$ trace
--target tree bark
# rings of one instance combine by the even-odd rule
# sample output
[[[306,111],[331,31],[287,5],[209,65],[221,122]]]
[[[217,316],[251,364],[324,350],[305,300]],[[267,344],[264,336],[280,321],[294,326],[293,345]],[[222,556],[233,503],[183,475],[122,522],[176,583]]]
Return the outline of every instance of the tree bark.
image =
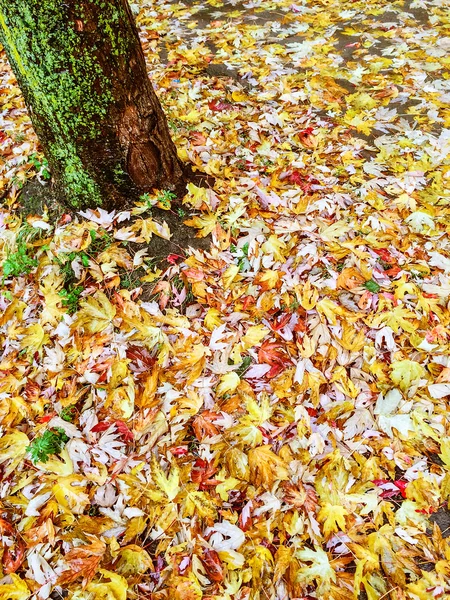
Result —
[[[127,0],[0,0],[0,38],[25,98],[33,124],[51,168],[55,188],[65,202],[74,209],[99,206],[107,209],[121,208],[140,195],[155,188],[183,192],[185,183],[185,171],[170,136],[165,116],[147,74],[143,52]]]

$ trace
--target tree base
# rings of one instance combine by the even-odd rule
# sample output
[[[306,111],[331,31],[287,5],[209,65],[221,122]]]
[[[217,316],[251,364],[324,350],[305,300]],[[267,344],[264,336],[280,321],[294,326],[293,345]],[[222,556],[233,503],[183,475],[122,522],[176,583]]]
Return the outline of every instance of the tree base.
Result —
[[[192,217],[188,208],[184,208],[186,214],[183,218],[172,212],[153,207],[150,216],[159,222],[166,221],[172,234],[171,240],[166,240],[156,236],[152,237],[149,243],[136,243],[132,242],[129,244],[133,251],[137,251],[146,248],[149,255],[154,258],[161,266],[165,266],[165,258],[171,254],[184,255],[185,250],[189,247],[196,249],[209,249],[212,237],[199,238],[195,236],[195,230],[182,222]],[[55,191],[50,184],[43,184],[35,179],[27,182],[22,189],[19,199],[19,214],[25,218],[30,215],[42,215],[46,207],[51,222],[56,223],[65,212],[74,217],[76,213],[59,200]],[[208,182],[209,176],[201,173],[195,173],[193,178],[197,186]],[[121,226],[126,225],[122,222]]]
[[[21,191],[19,199],[19,214],[25,218],[30,215],[43,215],[45,208],[47,208],[51,223],[57,221],[67,211],[67,207],[60,203],[54,190],[50,184],[41,184],[38,179],[33,179],[27,181]]]

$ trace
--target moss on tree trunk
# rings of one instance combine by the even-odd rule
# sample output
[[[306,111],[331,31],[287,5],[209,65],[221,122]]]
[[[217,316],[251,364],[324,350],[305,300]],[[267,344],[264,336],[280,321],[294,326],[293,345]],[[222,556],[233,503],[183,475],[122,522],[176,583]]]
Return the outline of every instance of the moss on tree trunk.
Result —
[[[34,127],[51,167],[54,185],[64,201],[74,208],[101,206],[105,208],[120,207],[140,194],[155,187],[173,190],[179,193],[184,190],[185,174],[170,136],[165,116],[147,75],[143,53],[127,0],[0,0],[0,38],[24,95]]]

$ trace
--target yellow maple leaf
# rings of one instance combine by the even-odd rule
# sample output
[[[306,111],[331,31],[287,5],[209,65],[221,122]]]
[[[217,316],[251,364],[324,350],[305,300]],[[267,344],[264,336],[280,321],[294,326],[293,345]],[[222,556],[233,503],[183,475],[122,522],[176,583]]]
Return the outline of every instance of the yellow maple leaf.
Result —
[[[421,378],[425,376],[426,372],[423,366],[415,361],[404,360],[396,362],[391,365],[391,371],[390,378],[401,390],[405,392],[409,390],[411,386]]]
[[[9,576],[13,583],[5,583],[0,586],[0,600],[27,600],[32,594],[25,581],[15,574],[10,572]]]
[[[285,251],[287,247],[285,243],[279,238],[273,234],[269,236],[266,242],[262,243],[261,250],[266,254],[272,254],[277,261],[284,261],[284,256],[283,251]]]
[[[210,496],[207,493],[199,491],[188,491],[186,497],[184,508],[184,516],[193,516],[196,511],[200,517],[212,519],[215,519],[217,512],[217,508]]]
[[[172,467],[168,476],[167,477],[153,454],[152,456],[151,465],[152,477],[156,485],[166,494],[167,498],[171,501],[177,496],[180,490],[179,481],[179,470],[175,463]]]
[[[0,438],[0,464],[11,461],[4,469],[4,476],[6,477],[15,470],[24,457],[30,442],[28,436],[24,433],[18,430],[13,430],[11,433],[4,435]]]
[[[87,585],[86,590],[87,593],[92,595],[93,600],[127,600],[127,595],[128,585],[127,580],[123,577],[105,569],[99,569],[100,582],[92,582]]]
[[[118,561],[115,564],[115,568],[118,573],[123,576],[127,576],[145,573],[147,570],[152,569],[153,565],[152,561],[148,553],[142,548],[136,545],[132,544],[120,549]]]
[[[58,292],[61,288],[63,283],[63,278],[56,275],[53,271],[41,280],[39,288],[44,297],[43,307],[40,319],[41,324],[49,323],[53,325],[57,324],[61,317],[61,307],[62,299]]]
[[[440,442],[441,449],[441,453],[438,455],[445,464],[448,469],[450,469],[450,437],[444,437]]]
[[[350,326],[344,322],[343,325],[343,330],[341,335],[337,340],[340,345],[347,350],[351,351],[356,352],[360,351],[366,343],[366,339],[364,331],[362,329],[358,331],[353,327],[355,326]]]
[[[225,290],[229,288],[231,284],[236,278],[239,273],[239,266],[233,264],[228,267],[225,271],[222,276],[223,285]]]
[[[183,204],[189,204],[195,208],[200,209],[203,203],[208,203],[207,195],[207,191],[205,188],[199,187],[192,183],[188,183],[186,187],[189,193],[183,198]]]
[[[204,319],[204,323],[209,331],[213,331],[217,327],[218,327],[223,323],[220,317],[221,313],[216,309],[211,307],[207,312]]]
[[[263,325],[256,325],[248,328],[247,332],[245,334],[241,340],[242,350],[246,350],[260,343],[267,335],[271,331]]]
[[[140,234],[148,244],[153,235],[163,238],[163,239],[170,240],[172,234],[168,225],[165,221],[162,224],[150,218],[144,219],[138,222],[140,229]]]
[[[86,331],[90,333],[99,333],[111,325],[116,313],[116,308],[110,302],[106,295],[102,291],[97,291],[95,295],[87,297],[80,302],[81,309],[78,312],[75,324],[82,327]]]
[[[39,461],[36,465],[39,469],[45,472],[53,473],[62,477],[66,477],[72,475],[74,471],[73,461],[72,461],[66,448],[62,448],[64,449],[59,453],[59,456],[53,456],[44,463]]]
[[[295,286],[295,291],[297,299],[300,304],[305,310],[309,310],[313,309],[316,305],[319,297],[319,292],[317,288],[313,288],[309,280],[303,285],[299,284]]]
[[[274,289],[276,286],[280,278],[280,273],[277,271],[268,269],[264,271],[261,275],[258,275],[257,280],[258,283],[264,291]]]
[[[311,566],[305,566],[298,570],[297,579],[300,583],[307,584],[314,580],[317,584],[317,594],[321,597],[326,597],[325,595],[330,589],[331,582],[336,582],[336,572],[332,567],[327,553],[317,546],[315,550],[307,548],[297,551],[295,555],[303,562],[311,562]]]
[[[209,213],[201,216],[196,216],[191,219],[184,221],[184,224],[199,229],[196,236],[202,238],[208,236],[215,229],[217,221],[217,216],[213,213]]]
[[[265,445],[250,449],[248,456],[250,471],[250,481],[256,485],[271,486],[275,480],[284,480],[288,479],[289,473],[286,465],[282,459],[273,452],[270,445]]]
[[[87,505],[90,504],[90,498],[84,491],[87,483],[81,475],[73,475],[66,477],[59,477],[57,482],[52,488],[53,495],[60,506],[74,514],[82,514]]]
[[[49,342],[50,338],[48,334],[44,330],[41,324],[35,323],[26,328],[26,335],[22,338],[21,343],[21,348],[25,349],[33,355],[36,351],[41,355],[43,346]]]
[[[349,513],[343,506],[326,503],[320,510],[317,518],[320,523],[323,523],[323,531],[326,539],[332,534],[340,530],[345,532],[346,523],[345,518]]]
[[[216,391],[219,396],[222,396],[230,392],[234,392],[240,383],[240,377],[236,372],[232,371],[222,375],[219,385],[217,387]]]

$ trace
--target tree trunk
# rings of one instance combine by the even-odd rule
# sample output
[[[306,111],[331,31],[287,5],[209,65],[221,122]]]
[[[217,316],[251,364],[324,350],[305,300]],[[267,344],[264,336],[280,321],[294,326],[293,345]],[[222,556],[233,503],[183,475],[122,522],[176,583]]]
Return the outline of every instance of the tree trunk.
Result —
[[[74,209],[99,206],[108,209],[122,207],[144,192],[157,188],[183,192],[185,183],[185,171],[171,139],[165,117],[147,74],[144,57],[133,18],[127,0],[0,0],[0,37],[25,98],[33,124],[51,168],[54,185],[61,198]]]

